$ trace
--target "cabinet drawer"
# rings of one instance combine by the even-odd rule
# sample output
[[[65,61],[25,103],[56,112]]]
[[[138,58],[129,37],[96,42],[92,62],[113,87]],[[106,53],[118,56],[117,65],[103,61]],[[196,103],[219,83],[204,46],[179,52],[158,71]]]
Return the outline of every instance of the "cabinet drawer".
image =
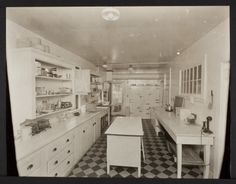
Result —
[[[73,144],[68,145],[66,148],[65,148],[58,154],[48,162],[48,173],[50,173],[62,163],[69,155],[73,153]]]
[[[73,140],[73,134],[71,133],[69,133],[67,134],[59,139],[59,140],[53,142],[49,145],[48,150],[48,159],[51,159],[52,158],[57,154],[66,146],[70,144]]]
[[[57,177],[62,177],[66,175],[68,171],[72,168],[73,164],[73,154],[72,154],[64,160],[56,169],[51,172],[50,172],[48,176]]]
[[[41,158],[41,154],[40,151],[35,153],[34,153],[29,156],[28,157],[21,160],[17,163],[18,167],[18,171],[20,176],[27,176],[34,172],[36,170],[40,167]]]
[[[67,134],[64,136],[63,136],[62,140],[62,144],[63,148],[68,145],[72,143],[73,141],[73,132],[72,132],[68,134]]]

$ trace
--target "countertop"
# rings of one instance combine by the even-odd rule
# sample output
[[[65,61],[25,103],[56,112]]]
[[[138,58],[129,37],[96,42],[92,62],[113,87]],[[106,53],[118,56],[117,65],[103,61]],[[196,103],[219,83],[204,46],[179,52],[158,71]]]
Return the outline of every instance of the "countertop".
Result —
[[[110,135],[118,135],[135,136],[143,136],[143,134],[142,121],[140,117],[117,117],[111,125],[106,131],[105,134]]]
[[[179,137],[184,136],[190,137],[207,136],[214,136],[214,134],[201,134],[201,131],[202,125],[198,124],[189,124],[188,122],[181,120],[180,119],[180,118],[176,116],[174,112],[168,112],[166,111],[162,108],[153,108],[156,118],[157,118],[164,128],[168,130],[168,132],[172,132],[173,134],[174,135]]]
[[[94,117],[106,108],[102,108],[95,112],[87,112],[78,116],[72,116],[65,119],[51,124],[52,128],[47,129],[47,130],[36,135],[32,136],[25,140],[20,139],[15,141],[16,153],[16,159],[19,160],[36,151],[50,143],[60,137],[72,130],[76,127],[79,126],[88,120]]]

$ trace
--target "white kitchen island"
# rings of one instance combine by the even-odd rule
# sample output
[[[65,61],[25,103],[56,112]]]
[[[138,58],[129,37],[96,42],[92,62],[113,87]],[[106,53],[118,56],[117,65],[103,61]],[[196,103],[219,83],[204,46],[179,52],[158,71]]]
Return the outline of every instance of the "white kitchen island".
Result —
[[[121,166],[134,167],[138,167],[138,177],[142,176],[141,175],[141,145],[143,134],[144,136],[142,125],[142,121],[140,117],[117,117],[114,121],[106,131],[105,133],[107,136],[107,173],[109,174],[111,165]]]

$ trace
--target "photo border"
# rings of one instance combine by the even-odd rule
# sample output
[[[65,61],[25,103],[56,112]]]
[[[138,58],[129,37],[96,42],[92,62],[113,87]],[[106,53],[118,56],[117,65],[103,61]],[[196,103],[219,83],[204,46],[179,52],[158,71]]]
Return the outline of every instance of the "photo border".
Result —
[[[227,160],[230,156],[230,171],[231,178],[236,178],[236,152],[236,117],[234,112],[230,112],[236,109],[236,88],[235,84],[236,78],[236,51],[236,40],[235,36],[236,32],[236,3],[231,0],[178,0],[132,0],[108,0],[110,1],[101,0],[97,1],[93,0],[50,0],[8,0],[0,2],[0,58],[0,101],[0,176],[0,183],[48,183],[52,184],[57,183],[66,183],[70,184],[75,183],[131,183],[151,183],[155,182],[160,183],[220,183],[235,183],[235,179],[223,179],[219,180],[211,179],[198,180],[194,179],[147,179],[141,178],[137,179],[117,178],[61,178],[39,177],[19,177],[7,176],[8,173],[14,173],[16,164],[11,158],[14,154],[10,150],[14,149],[14,143],[12,126],[11,122],[10,103],[8,89],[6,66],[6,7],[14,7],[47,6],[204,6],[208,5],[217,6],[221,5],[230,6],[230,61],[230,82],[229,105],[228,120],[230,121],[230,125],[228,128],[228,132],[230,129],[230,136],[226,135],[226,140],[230,138],[230,143],[228,141],[226,145],[226,151],[229,147],[230,144],[230,155],[223,158]]]

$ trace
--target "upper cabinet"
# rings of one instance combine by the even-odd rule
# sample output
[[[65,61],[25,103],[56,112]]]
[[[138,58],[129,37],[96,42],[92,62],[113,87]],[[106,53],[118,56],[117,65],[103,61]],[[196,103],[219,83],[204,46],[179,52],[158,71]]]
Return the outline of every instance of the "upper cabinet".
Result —
[[[65,111],[69,109],[73,108],[74,104],[73,98],[74,88],[74,70],[73,66],[64,62],[60,59],[50,54],[42,52],[38,50],[30,48],[26,48],[22,49],[15,49],[10,52],[7,57],[8,76],[13,123],[17,125],[23,122],[27,119],[33,119],[38,118],[59,112]]]
[[[194,99],[199,101],[203,103],[206,97],[205,89],[206,87],[206,56],[204,56],[204,61],[194,65],[190,66],[187,67],[179,71],[179,94],[186,97],[194,97]]]
[[[90,70],[86,69],[75,69],[75,93],[82,94],[86,94],[90,92]]]

